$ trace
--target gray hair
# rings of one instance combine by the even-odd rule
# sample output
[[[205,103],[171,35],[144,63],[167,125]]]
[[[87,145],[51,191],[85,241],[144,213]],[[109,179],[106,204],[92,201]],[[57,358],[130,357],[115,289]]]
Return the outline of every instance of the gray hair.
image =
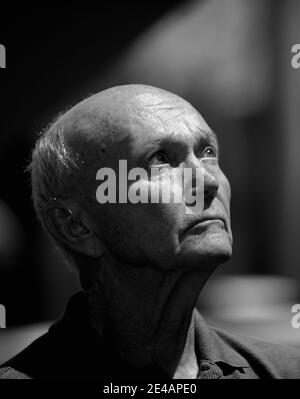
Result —
[[[81,185],[79,181],[81,176],[80,170],[83,162],[79,160],[79,154],[74,151],[66,142],[65,136],[62,128],[56,127],[54,123],[42,131],[35,145],[32,155],[32,159],[30,164],[27,169],[31,174],[32,197],[35,210],[41,223],[44,228],[52,237],[55,243],[62,252],[68,263],[72,266],[74,265],[73,258],[71,252],[49,232],[46,222],[46,213],[54,199],[65,199],[73,197],[77,194]]]

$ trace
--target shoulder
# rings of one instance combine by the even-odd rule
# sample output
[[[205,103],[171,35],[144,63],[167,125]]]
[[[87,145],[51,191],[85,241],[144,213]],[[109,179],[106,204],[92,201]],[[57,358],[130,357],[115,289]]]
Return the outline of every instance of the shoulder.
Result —
[[[32,379],[30,376],[15,369],[9,366],[5,367],[0,367],[0,379]]]
[[[73,300],[71,296],[69,302],[74,305],[68,310],[69,304],[64,314],[60,319],[50,326],[49,330],[45,334],[38,338],[15,356],[0,366],[0,379],[18,378],[46,379],[53,378],[67,378],[71,375],[76,376],[85,372],[86,367],[82,367],[86,362],[87,347],[92,344],[91,334],[82,317],[79,319],[79,312],[82,306],[78,303],[77,296]],[[77,345],[80,340],[81,345]]]
[[[56,380],[67,379],[94,379],[100,372],[104,370],[103,364],[106,352],[103,349],[102,341],[99,345],[92,332],[85,331],[79,327],[70,331],[67,327],[58,322],[51,327],[48,332],[37,339],[15,356],[0,366],[0,379],[34,379],[45,380],[52,379]]]
[[[49,333],[47,333],[42,336],[34,341],[28,346],[23,350],[0,366],[0,379],[30,379],[34,378],[41,373],[44,373],[46,367],[49,363],[49,354],[51,353],[50,346]],[[52,347],[52,352],[56,348]]]
[[[273,377],[287,379],[300,378],[300,346],[290,346],[248,336],[232,334],[216,328],[212,328],[215,333],[225,342],[236,351],[245,358],[252,367],[262,367],[269,371]]]

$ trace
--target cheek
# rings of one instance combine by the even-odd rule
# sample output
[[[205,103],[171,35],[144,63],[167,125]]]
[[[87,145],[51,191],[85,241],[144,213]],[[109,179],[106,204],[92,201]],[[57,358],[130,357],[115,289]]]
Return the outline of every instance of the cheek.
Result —
[[[142,219],[145,228],[151,226],[151,231],[161,232],[176,230],[176,227],[184,217],[184,209],[182,185],[178,176],[171,176],[171,180],[168,179],[168,173],[166,173],[163,179],[141,180],[130,185],[128,193],[128,203],[126,206],[125,215],[129,218],[133,225],[140,226]]]
[[[102,207],[102,214],[105,220],[102,224],[105,237],[105,241],[109,249],[119,255],[122,259],[131,261],[135,263],[148,261],[162,267],[172,261],[174,255],[176,254],[179,243],[178,233],[184,219],[184,207],[182,203],[151,203],[151,198],[146,194],[150,192],[151,186],[151,182],[140,181],[130,184],[129,189],[130,198],[128,198],[128,202],[124,204],[108,204]],[[132,203],[133,199],[137,203]],[[140,202],[142,199],[147,201]]]
[[[231,187],[229,181],[223,172],[221,172],[219,180],[219,186],[220,198],[223,204],[226,209],[227,213],[230,214],[230,209],[231,191]]]
[[[115,209],[107,213],[107,217],[110,221],[106,233],[106,238],[108,245],[112,245],[116,248],[117,247],[124,252],[132,251],[135,252],[137,247],[141,251],[149,253],[152,252],[160,252],[164,250],[170,251],[177,246],[178,240],[178,232],[182,215],[181,204],[150,204],[152,203],[143,204],[139,203],[135,204],[128,203],[128,204],[117,205]]]
[[[183,192],[182,171],[178,168],[163,168],[155,173],[151,172],[151,177],[150,175],[145,180],[144,178],[130,184],[128,191],[128,202],[131,203],[139,203],[138,202],[146,204],[156,204],[161,203],[166,204],[179,203],[183,203]]]
[[[138,204],[133,208],[129,206],[127,211],[133,231],[140,234],[155,241],[163,239],[163,243],[172,237],[169,236],[175,236],[182,217],[182,204],[161,204],[163,203],[155,204],[150,203],[148,204]]]

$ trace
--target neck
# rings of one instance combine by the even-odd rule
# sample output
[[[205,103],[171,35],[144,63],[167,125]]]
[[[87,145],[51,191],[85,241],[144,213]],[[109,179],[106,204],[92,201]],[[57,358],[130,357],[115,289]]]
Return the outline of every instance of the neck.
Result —
[[[196,353],[192,340],[187,340],[187,336],[191,337],[191,332],[193,328],[192,315],[199,293],[212,272],[201,272],[201,266],[192,270],[187,270],[183,267],[169,272],[155,270],[151,267],[143,267],[139,268],[122,264],[102,265],[97,277],[97,283],[91,298],[92,321],[95,329],[100,333],[108,337],[110,342],[120,355],[136,367],[145,367],[154,363],[162,367],[168,375],[173,376],[178,365],[187,359],[192,359]]]

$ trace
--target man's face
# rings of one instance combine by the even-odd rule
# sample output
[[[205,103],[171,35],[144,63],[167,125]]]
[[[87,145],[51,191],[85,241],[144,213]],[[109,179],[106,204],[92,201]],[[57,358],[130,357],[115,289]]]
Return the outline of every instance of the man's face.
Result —
[[[128,170],[138,167],[144,168],[149,174],[152,168],[167,167],[171,173],[176,168],[200,168],[204,174],[204,207],[201,213],[187,213],[186,203],[153,203],[97,204],[95,216],[99,233],[112,254],[123,262],[138,266],[148,265],[163,270],[168,270],[179,267],[190,267],[209,268],[226,260],[232,253],[232,237],[230,225],[230,185],[218,164],[218,148],[217,139],[198,112],[186,102],[175,96],[161,99],[145,98],[133,116],[122,115],[123,121],[122,134],[106,148],[104,165],[115,169],[118,180],[118,161],[126,158]],[[128,189],[137,182],[129,181]]]

